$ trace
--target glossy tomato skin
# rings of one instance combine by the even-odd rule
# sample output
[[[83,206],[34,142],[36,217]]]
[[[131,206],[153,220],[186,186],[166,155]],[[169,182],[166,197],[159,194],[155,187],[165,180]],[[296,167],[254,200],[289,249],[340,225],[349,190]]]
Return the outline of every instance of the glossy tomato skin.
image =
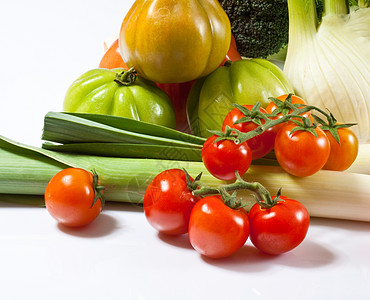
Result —
[[[291,95],[291,103],[294,104],[302,104],[307,105],[307,102],[303,99],[295,95]],[[270,114],[274,112],[277,107],[273,102],[271,102],[267,105],[266,110],[268,114]],[[314,120],[311,111],[309,111],[302,114],[300,114],[304,117],[308,118],[313,122]],[[284,101],[287,99],[289,94],[283,94],[285,95],[278,96],[277,99]],[[284,124],[285,123],[282,123],[275,126],[276,127],[276,131],[279,131]],[[283,117],[282,113],[279,113],[274,119],[282,118]],[[290,109],[289,113],[293,112]],[[297,120],[301,120],[299,119],[297,118]]]
[[[330,152],[330,144],[328,139],[323,130],[318,127],[315,130],[317,134],[317,138],[311,132],[299,130],[290,135],[291,130],[296,126],[294,123],[286,123],[279,131],[275,140],[275,155],[280,165],[286,172],[299,177],[303,177],[312,175],[319,171],[324,166],[328,159]]]
[[[238,170],[240,175],[243,175],[248,169],[252,160],[252,151],[246,142],[237,144],[231,140],[223,140],[215,143],[215,141],[218,137],[217,135],[213,135],[206,140],[207,141],[203,144],[202,153],[202,159],[205,166],[210,173],[215,177],[221,180],[235,180],[235,171]]]
[[[158,83],[176,83],[187,82],[207,75],[218,67],[227,53],[230,45],[231,35],[231,25],[228,17],[218,1],[198,0],[177,1],[155,0],[136,1],[124,18],[121,28],[119,38],[120,50],[126,64],[130,67],[134,67],[141,76]]]
[[[257,203],[253,205],[248,214],[249,215],[250,229],[250,239],[254,246],[263,252],[269,254],[281,254],[289,251],[297,247],[305,238],[309,228],[310,218],[307,209],[298,201],[281,196],[282,201],[278,201],[276,205],[270,208],[263,208]]]
[[[191,212],[189,226],[189,239],[192,246],[196,251],[205,256],[212,258],[223,258],[231,255],[241,248],[247,240],[249,235],[249,222],[247,213],[243,208],[233,209],[225,205],[222,200],[221,196],[218,195],[214,196],[208,196],[198,201]]]
[[[246,141],[247,142],[252,152],[252,161],[263,157],[269,153],[273,149],[276,135],[277,131],[275,127],[272,127],[267,129],[264,133],[258,135]],[[249,122],[234,124],[237,120],[241,119],[244,115],[238,108],[234,108],[227,114],[224,120],[222,127],[222,131],[225,131],[226,126],[237,129],[242,132],[248,132],[253,130],[259,126],[253,122]],[[242,105],[252,111],[253,105]],[[259,111],[267,115],[267,111],[261,107]],[[264,124],[266,120],[261,119],[262,124]]]
[[[51,216],[61,224],[70,227],[78,227],[87,225],[97,218],[102,209],[102,203],[99,198],[92,207],[95,195],[95,192],[93,186],[93,175],[89,172],[85,170],[77,168],[67,168],[56,174],[49,182],[45,190],[44,198],[46,207]]]
[[[150,183],[146,190],[143,201],[144,211],[147,221],[159,232],[170,235],[178,235],[187,233],[190,214],[191,211],[198,198],[194,196],[189,188],[187,186],[185,171],[178,169],[170,169],[162,172],[155,177]]]
[[[173,105],[167,94],[151,82],[136,75],[134,82],[127,84],[117,82],[117,78],[126,70],[121,68],[111,70],[98,68],[86,72],[79,77],[71,84],[66,93],[63,106],[64,111],[69,112],[90,113],[111,115],[133,119],[173,128],[177,127]]]
[[[338,133],[340,141],[340,144],[337,142],[330,132],[326,130],[324,131],[328,138],[330,143],[330,154],[328,159],[326,163],[323,168],[328,170],[341,171],[347,170],[353,163],[355,161],[358,154],[359,145],[358,138],[352,130],[348,128],[339,128]]]

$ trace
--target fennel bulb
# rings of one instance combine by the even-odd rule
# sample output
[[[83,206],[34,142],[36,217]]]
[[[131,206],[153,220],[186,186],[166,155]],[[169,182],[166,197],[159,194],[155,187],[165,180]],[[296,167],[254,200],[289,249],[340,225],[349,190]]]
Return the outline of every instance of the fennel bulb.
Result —
[[[348,123],[354,122],[358,125],[352,127],[362,144],[370,141],[370,9],[367,2],[361,2],[362,7],[357,7],[349,10],[345,0],[324,0],[324,11],[321,23],[317,20],[315,0],[288,0],[289,16],[289,41],[286,60],[284,67],[284,72],[292,84],[297,95],[305,99],[308,103],[331,111],[339,122]]]

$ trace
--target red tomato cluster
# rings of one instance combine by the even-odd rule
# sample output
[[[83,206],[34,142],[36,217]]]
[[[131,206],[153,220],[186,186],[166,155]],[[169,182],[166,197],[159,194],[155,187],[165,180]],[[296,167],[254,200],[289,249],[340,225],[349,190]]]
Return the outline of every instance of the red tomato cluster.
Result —
[[[300,177],[310,176],[322,169],[341,171],[348,169],[356,159],[358,151],[358,141],[354,133],[348,128],[337,128],[340,144],[335,139],[329,130],[323,130],[321,126],[312,127],[311,131],[301,129],[294,131],[298,125],[292,121],[288,121],[276,125],[253,137],[244,142],[240,143],[236,136],[233,142],[229,135],[223,139],[216,135],[211,136],[205,143],[202,150],[202,159],[208,171],[217,178],[223,180],[235,180],[235,171],[242,175],[247,171],[251,163],[250,156],[254,160],[264,157],[274,149],[275,155],[279,165],[288,173]],[[235,122],[245,117],[239,108],[233,108],[224,119],[222,130],[224,132],[229,127],[243,133],[250,132],[266,122],[262,117],[258,122],[254,120],[237,123]],[[274,117],[269,116],[279,107],[272,101],[265,109],[259,109],[262,114],[266,114],[272,120],[284,117],[281,112]],[[291,104],[308,104],[302,99],[294,95],[291,98]],[[312,112],[308,111],[300,115],[313,122]],[[283,95],[276,98],[284,102],[288,95]],[[254,106],[249,105],[242,105],[251,112]],[[300,118],[291,118],[293,120],[302,122]]]
[[[291,250],[299,245],[304,239],[307,233],[309,225],[309,215],[305,207],[299,202],[280,196],[276,204],[270,208],[264,208],[257,202],[252,208],[249,214],[242,206],[233,208],[225,204],[220,195],[211,195],[201,198],[193,195],[184,171],[177,169],[169,169],[158,174],[149,185],[145,193],[143,203],[145,215],[149,223],[160,233],[175,235],[188,233],[189,241],[193,248],[202,255],[212,258],[223,258],[231,255],[240,249],[250,237],[251,242],[260,250],[268,254],[280,254]]]
[[[277,125],[282,127],[280,127],[277,134],[274,147],[276,157],[281,167],[287,172],[293,175],[300,177],[310,176],[323,169],[338,171],[343,171],[349,168],[356,159],[358,152],[358,139],[350,128],[337,128],[340,144],[335,139],[329,130],[322,130],[320,125],[314,129],[316,136],[308,131],[303,131],[299,130],[291,133],[292,129],[297,126],[292,122],[288,122]],[[295,104],[308,104],[302,99],[293,95],[291,103]],[[277,107],[272,101],[266,109],[268,113],[272,113]],[[310,111],[301,115],[313,121],[314,120]],[[284,101],[288,95],[283,95],[277,98]],[[283,117],[279,114],[278,117]]]

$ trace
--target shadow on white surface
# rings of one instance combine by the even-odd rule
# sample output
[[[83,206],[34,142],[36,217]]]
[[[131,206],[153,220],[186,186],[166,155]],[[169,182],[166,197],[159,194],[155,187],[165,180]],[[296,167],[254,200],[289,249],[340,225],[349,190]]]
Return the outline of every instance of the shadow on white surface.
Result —
[[[201,257],[204,262],[216,267],[238,272],[263,272],[278,266],[294,268],[315,268],[322,267],[334,263],[335,259],[335,255],[331,251],[316,243],[306,240],[303,244],[289,252],[279,255],[269,255],[261,252],[251,244],[248,243],[232,256],[222,259],[211,259],[204,256]]]
[[[82,227],[73,228],[65,226],[61,224],[57,224],[58,229],[67,234],[78,237],[85,238],[98,238],[112,234],[115,230],[119,228],[117,220],[111,216],[103,213],[98,216],[98,218],[91,223],[86,226]]]
[[[174,236],[168,235],[162,233],[158,233],[158,238],[162,241],[170,245],[180,248],[186,249],[190,249],[195,251],[191,245],[189,241],[188,235],[186,234]]]

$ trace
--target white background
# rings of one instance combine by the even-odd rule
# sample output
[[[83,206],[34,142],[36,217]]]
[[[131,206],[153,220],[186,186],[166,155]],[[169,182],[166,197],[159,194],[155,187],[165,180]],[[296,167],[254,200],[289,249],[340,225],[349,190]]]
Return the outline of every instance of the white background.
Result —
[[[159,235],[147,224],[141,208],[133,205],[109,204],[96,221],[89,226],[78,230],[70,230],[57,225],[44,208],[32,208],[0,203],[0,299],[8,300],[17,299],[109,299],[316,299],[370,299],[370,224],[359,222],[313,219],[307,238],[299,247],[289,253],[277,257],[260,254],[249,242],[236,254],[224,260],[212,260],[199,256],[190,246],[186,235],[176,238],[170,238]],[[44,115],[49,111],[60,111],[66,90],[73,80],[86,71],[97,67],[104,52],[103,43],[105,39],[118,35],[121,23],[133,0],[89,1],[85,0],[73,1],[19,0],[2,2],[0,9],[0,99],[1,103],[0,134],[23,143],[39,146]]]

